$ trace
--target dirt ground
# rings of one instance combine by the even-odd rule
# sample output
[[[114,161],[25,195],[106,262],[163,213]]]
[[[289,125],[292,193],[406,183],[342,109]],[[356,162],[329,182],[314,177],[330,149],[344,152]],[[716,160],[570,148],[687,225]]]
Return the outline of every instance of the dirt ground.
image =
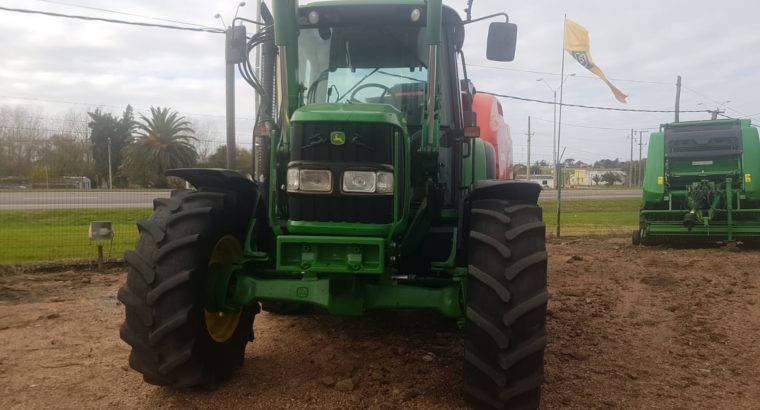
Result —
[[[256,340],[247,348],[245,364],[233,380],[210,389],[177,391],[143,384],[141,376],[127,367],[128,347],[117,336],[124,312],[115,295],[126,274],[120,268],[107,274],[84,271],[17,273],[0,276],[0,409],[55,408],[298,408],[452,409],[465,407],[461,397],[462,336],[453,323],[428,313],[376,313],[362,319],[331,317],[319,314],[302,317],[258,315],[255,324]],[[740,409],[760,408],[760,250],[633,248],[627,238],[558,239],[550,242],[548,346],[542,408],[569,408],[711,408]]]

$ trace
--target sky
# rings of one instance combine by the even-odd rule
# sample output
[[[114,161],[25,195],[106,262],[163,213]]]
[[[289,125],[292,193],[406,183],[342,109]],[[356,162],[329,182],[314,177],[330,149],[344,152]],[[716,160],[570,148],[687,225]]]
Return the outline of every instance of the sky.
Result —
[[[760,52],[760,34],[756,31],[760,3],[741,0],[708,1],[704,0],[584,0],[520,1],[474,0],[473,18],[504,11],[518,27],[516,61],[505,63],[485,60],[487,21],[466,26],[465,52],[469,76],[478,90],[552,102],[552,88],[559,88],[562,56],[563,15],[585,27],[589,31],[592,58],[614,84],[629,96],[627,105],[616,102],[606,85],[567,55],[564,74],[577,74],[565,80],[563,103],[616,108],[674,110],[676,76],[682,75],[681,110],[726,109],[725,116],[760,119]],[[0,11],[0,106],[16,105],[33,106],[51,118],[72,110],[83,111],[98,108],[119,114],[128,103],[143,113],[151,106],[170,106],[199,124],[207,138],[224,142],[224,39],[222,35],[119,25]],[[673,113],[637,113],[563,107],[560,136],[565,158],[592,162],[604,158],[628,160],[631,150],[630,129],[645,131],[642,149],[646,157],[646,133],[675,118]],[[218,12],[229,24],[235,12],[238,1],[165,0],[131,0],[127,2],[96,0],[0,0],[0,6],[137,21],[172,24],[145,17],[162,18],[218,28],[223,24],[213,16]],[[502,98],[506,121],[511,126],[515,163],[527,161],[528,116],[533,131],[531,161],[552,159],[553,106]],[[237,139],[242,146],[250,146],[254,91],[237,77]],[[239,17],[255,18],[254,0],[239,10]],[[709,119],[709,113],[681,113],[681,120]],[[459,12],[465,7],[465,0],[443,0]],[[119,14],[74,6],[98,8],[132,14]]]

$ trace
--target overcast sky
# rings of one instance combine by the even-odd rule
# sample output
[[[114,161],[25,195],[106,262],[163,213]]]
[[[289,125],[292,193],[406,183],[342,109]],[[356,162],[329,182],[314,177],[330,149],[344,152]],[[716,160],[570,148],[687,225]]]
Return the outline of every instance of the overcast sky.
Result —
[[[504,11],[519,26],[517,56],[511,64],[485,60],[485,38],[488,22],[468,26],[465,46],[469,75],[479,90],[550,101],[553,94],[541,78],[556,89],[560,82],[563,15],[588,28],[593,59],[616,86],[629,95],[628,104],[618,104],[605,84],[570,58],[566,59],[565,74],[578,73],[565,82],[564,103],[621,108],[673,110],[676,75],[683,75],[682,110],[712,109],[728,100],[726,115],[737,117],[752,116],[760,124],[760,34],[757,29],[760,4],[744,0],[705,1],[610,0],[520,1],[474,0],[473,17]],[[90,22],[0,11],[0,105],[34,105],[51,117],[73,109],[82,111],[99,106],[119,114],[128,103],[143,111],[152,106],[168,106],[203,122],[213,138],[224,141],[224,83],[223,36],[219,35]],[[565,107],[562,116],[562,145],[567,147],[564,157],[590,161],[606,158],[629,158],[629,130],[653,128],[673,120],[673,114],[648,114],[593,110]],[[220,12],[229,24],[238,1],[176,1],[134,0],[123,2],[88,0],[0,0],[0,6],[149,22],[156,20],[72,7],[80,5],[211,26],[222,27],[212,16]],[[552,106],[502,99],[506,118],[512,129],[516,162],[525,162],[527,118],[532,116],[533,143],[532,160],[552,158]],[[238,78],[238,141],[249,146],[253,93],[242,80]],[[240,10],[240,16],[254,18],[254,0]],[[443,0],[457,10],[463,10],[466,0]],[[682,119],[707,119],[709,114],[682,114]]]

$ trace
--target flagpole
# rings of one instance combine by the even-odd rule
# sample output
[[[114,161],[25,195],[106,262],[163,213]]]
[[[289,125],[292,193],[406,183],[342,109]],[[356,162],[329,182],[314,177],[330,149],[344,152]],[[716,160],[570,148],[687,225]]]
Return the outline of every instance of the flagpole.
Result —
[[[561,146],[561,126],[563,97],[564,77],[565,59],[565,45],[566,14],[564,15],[562,37],[563,38],[562,53],[560,93],[559,112],[557,135],[557,141],[556,152],[559,153],[559,149]],[[560,162],[561,158],[558,156],[555,161],[555,183],[557,187],[556,221],[556,237],[559,238],[561,230],[560,226],[561,208],[561,197],[562,183],[563,185]]]

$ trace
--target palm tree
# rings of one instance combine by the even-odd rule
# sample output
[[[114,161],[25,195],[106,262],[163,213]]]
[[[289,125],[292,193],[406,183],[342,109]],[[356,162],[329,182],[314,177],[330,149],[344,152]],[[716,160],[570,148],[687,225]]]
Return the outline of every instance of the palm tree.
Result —
[[[193,143],[198,140],[193,136],[194,130],[190,127],[191,123],[178,113],[167,108],[157,107],[151,107],[151,118],[141,114],[135,128],[137,136],[134,143],[126,151],[127,158],[125,162],[126,168],[138,168],[143,170],[151,168],[157,173],[158,179],[153,181],[161,185],[164,180],[163,175],[168,169],[194,166],[198,158],[198,154]]]

